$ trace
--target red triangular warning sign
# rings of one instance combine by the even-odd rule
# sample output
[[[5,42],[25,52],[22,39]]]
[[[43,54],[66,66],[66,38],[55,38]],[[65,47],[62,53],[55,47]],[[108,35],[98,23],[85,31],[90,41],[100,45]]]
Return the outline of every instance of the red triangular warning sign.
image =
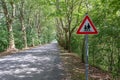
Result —
[[[77,34],[98,34],[98,32],[95,27],[92,21],[88,15],[86,15],[81,24],[77,31]]]

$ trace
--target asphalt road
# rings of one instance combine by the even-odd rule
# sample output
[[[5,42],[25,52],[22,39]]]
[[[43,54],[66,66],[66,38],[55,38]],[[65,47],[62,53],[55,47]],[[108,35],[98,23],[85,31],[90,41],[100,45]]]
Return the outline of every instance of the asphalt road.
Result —
[[[59,54],[60,53],[58,47],[57,48],[57,43],[50,43],[52,44],[43,45],[45,46],[38,47],[28,50],[23,51],[16,54],[11,55],[2,57],[0,59],[0,80],[62,80],[62,79],[64,76],[64,72],[61,62]]]

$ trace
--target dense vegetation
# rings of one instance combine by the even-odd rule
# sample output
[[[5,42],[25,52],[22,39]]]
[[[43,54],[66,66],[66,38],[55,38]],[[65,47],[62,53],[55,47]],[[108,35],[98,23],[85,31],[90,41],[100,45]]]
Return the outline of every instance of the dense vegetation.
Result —
[[[120,1],[118,0],[85,0],[57,0],[56,4],[57,11],[56,9],[57,18],[56,22],[57,24],[59,33],[57,33],[58,35],[58,40],[59,42],[64,48],[69,50],[70,51],[68,52],[73,51],[77,53],[81,56],[82,61],[85,62],[84,60],[85,54],[85,40],[84,35],[76,35],[76,31],[85,15],[85,13],[89,13],[88,14],[92,19],[99,32],[99,34],[97,35],[89,35],[89,63],[94,66],[96,66],[104,70],[109,72],[113,75],[114,79],[117,79],[118,76],[120,76],[120,54],[120,41],[119,43],[120,37],[120,15]]]
[[[0,3],[0,51],[9,50],[18,48],[19,49],[37,45],[50,42],[51,40],[55,39],[56,34],[56,38],[61,46],[62,46],[70,52],[73,51],[77,53],[81,56],[82,61],[84,62],[85,50],[84,46],[85,44],[84,35],[76,35],[76,31],[85,15],[87,13],[91,18],[100,33],[97,35],[89,35],[89,63],[92,65],[99,67],[104,70],[109,72],[113,75],[114,79],[120,76],[120,46],[120,16],[120,1],[118,0],[1,0]]]
[[[25,48],[41,44],[47,43],[54,39],[55,35],[55,30],[53,29],[54,27],[54,22],[53,18],[50,18],[48,17],[51,12],[52,12],[51,8],[47,3],[47,1],[41,0],[34,1],[32,0],[1,0],[0,3],[0,51],[8,50],[12,50]]]

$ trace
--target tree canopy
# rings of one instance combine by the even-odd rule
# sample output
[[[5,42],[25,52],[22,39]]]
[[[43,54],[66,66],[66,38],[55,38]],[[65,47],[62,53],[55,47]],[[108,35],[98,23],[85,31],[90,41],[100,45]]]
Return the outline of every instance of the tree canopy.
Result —
[[[80,55],[83,62],[84,62],[84,56],[85,50],[84,48],[85,44],[85,40],[84,35],[76,35],[76,32],[86,13],[90,16],[100,34],[96,35],[89,35],[89,47],[90,51],[89,56],[89,60],[90,64],[99,67],[104,70],[109,72],[114,76],[112,77],[117,78],[120,74],[119,75],[120,69],[119,71],[120,65],[120,35],[120,4],[119,6],[120,2],[119,0],[0,0],[0,50],[1,52],[7,50],[13,50],[20,49],[47,43],[51,42],[51,41],[56,39],[60,45],[66,49],[70,52],[75,52],[79,55]]]

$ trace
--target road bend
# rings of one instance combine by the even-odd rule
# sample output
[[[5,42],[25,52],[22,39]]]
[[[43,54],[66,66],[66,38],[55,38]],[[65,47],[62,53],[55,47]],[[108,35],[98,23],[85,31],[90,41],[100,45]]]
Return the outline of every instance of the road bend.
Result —
[[[0,58],[0,80],[63,80],[64,76],[64,71],[62,66],[62,62],[61,62],[59,54],[60,54],[60,52],[58,48],[58,44],[56,43],[53,43],[49,44],[42,46],[30,49],[31,50],[27,50],[20,52],[19,52],[16,54],[5,56]]]

